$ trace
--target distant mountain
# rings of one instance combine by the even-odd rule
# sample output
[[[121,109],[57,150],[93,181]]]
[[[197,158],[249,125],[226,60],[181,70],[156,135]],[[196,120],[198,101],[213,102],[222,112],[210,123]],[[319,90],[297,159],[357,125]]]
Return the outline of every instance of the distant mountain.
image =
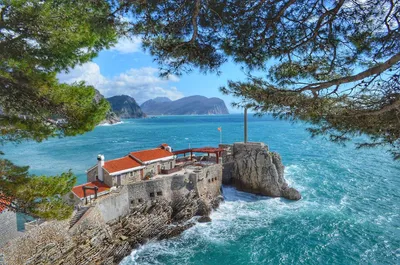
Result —
[[[141,109],[151,110],[154,107],[152,106],[156,106],[160,103],[172,102],[171,101],[169,98],[165,97],[157,97],[153,99],[151,99],[146,101],[140,105]],[[144,111],[146,114],[153,115],[151,114],[150,114],[146,111]]]
[[[117,114],[112,111],[109,111],[106,115],[106,119],[101,122],[100,124],[113,124],[121,121]],[[96,93],[94,99],[95,102],[99,102],[100,100],[104,98],[104,97],[96,88],[95,91]]]
[[[158,103],[167,102],[171,102],[171,100],[167,97],[157,97],[152,100]]]
[[[121,95],[117,96],[114,96],[106,99],[110,102],[113,112],[114,112],[121,118],[141,118],[146,117],[146,115],[142,110],[140,107],[132,97],[125,95]]]
[[[196,95],[182,98],[174,101],[172,101],[167,98],[159,98],[149,100],[140,105],[144,113],[150,115],[190,115],[195,114],[199,115],[208,114],[229,114],[228,110],[223,100],[216,98],[209,98],[202,96]],[[163,101],[159,100],[163,99]]]

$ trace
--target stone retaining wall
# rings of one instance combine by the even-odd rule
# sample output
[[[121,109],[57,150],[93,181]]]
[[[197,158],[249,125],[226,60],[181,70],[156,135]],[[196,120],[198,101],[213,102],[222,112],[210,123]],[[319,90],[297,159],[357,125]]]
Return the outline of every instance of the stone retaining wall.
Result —
[[[17,220],[16,213],[8,210],[3,210],[0,214],[0,222],[1,226],[0,231],[0,247],[2,246],[11,239],[17,237],[19,234],[17,230]]]

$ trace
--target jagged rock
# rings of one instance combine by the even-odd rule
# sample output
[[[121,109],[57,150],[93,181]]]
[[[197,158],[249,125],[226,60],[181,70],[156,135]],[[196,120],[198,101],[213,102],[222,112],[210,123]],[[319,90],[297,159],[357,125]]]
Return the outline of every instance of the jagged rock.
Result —
[[[274,152],[270,152],[265,144],[261,143],[235,143],[232,147],[229,154],[225,154],[222,161],[227,161],[227,165],[224,164],[223,180],[225,184],[230,184],[243,191],[274,197],[283,197],[292,200],[298,200],[302,197],[299,192],[293,188],[289,188],[284,177],[284,167],[282,163],[280,155]]]
[[[142,110],[138,104],[136,103],[135,99],[129,96],[125,95],[117,95],[119,96],[114,96],[106,99],[111,103],[111,105],[112,111],[116,113],[119,117],[124,118],[142,118],[146,117],[146,115]]]
[[[4,251],[6,264],[36,264],[61,264],[72,265],[76,264],[85,265],[95,264],[110,265],[117,264],[135,248],[148,242],[149,239],[166,239],[177,236],[194,225],[195,221],[192,217],[202,208],[206,213],[210,212],[209,206],[221,201],[218,197],[207,199],[201,199],[194,193],[189,193],[188,196],[174,198],[172,202],[162,199],[138,205],[127,215],[107,223],[101,220],[101,215],[98,209],[94,207],[85,214],[85,218],[74,225],[71,229],[68,222],[51,221],[36,229],[30,230],[11,244],[7,245]]]
[[[167,230],[163,232],[158,236],[158,240],[168,239],[180,235],[182,232],[195,225],[195,223],[191,222],[188,223],[183,225],[176,225],[170,226]]]
[[[196,215],[200,216],[209,215],[211,210],[211,207],[208,205],[202,200],[201,200],[198,205],[198,209],[197,210]]]
[[[212,221],[210,217],[208,216],[202,216],[197,220],[200,224],[201,223],[211,222]]]
[[[299,200],[301,199],[301,195],[300,192],[295,189],[291,187],[287,188],[282,190],[282,196],[287,199],[292,200]]]
[[[119,116],[115,113],[111,111],[109,111],[108,113],[107,111],[106,118],[103,122],[104,123],[110,124],[114,124],[120,122],[121,122],[121,120]]]
[[[118,115],[111,110],[109,111],[108,111],[106,115],[106,119],[99,123],[102,124],[113,124],[117,123],[121,121]],[[102,99],[104,99],[104,97],[96,88],[95,91],[94,101],[97,103]]]

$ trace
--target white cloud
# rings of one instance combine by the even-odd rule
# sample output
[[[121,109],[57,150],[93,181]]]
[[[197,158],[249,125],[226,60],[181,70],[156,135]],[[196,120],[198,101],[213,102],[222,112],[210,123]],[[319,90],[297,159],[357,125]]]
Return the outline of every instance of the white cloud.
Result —
[[[132,53],[139,52],[141,49],[141,44],[142,42],[140,37],[135,36],[135,37],[130,38],[126,37],[120,38],[115,46],[110,49],[112,51],[116,51],[122,54]]]
[[[172,75],[167,79],[161,78],[158,76],[159,70],[152,67],[133,68],[125,72],[108,79],[102,75],[100,71],[100,67],[95,63],[89,62],[70,70],[68,73],[62,73],[58,75],[60,82],[71,83],[78,81],[85,81],[87,84],[92,85],[102,93],[106,97],[123,94],[132,96],[137,102],[141,103],[149,99],[157,97],[169,97],[172,101],[183,97],[183,94],[174,86],[169,85],[172,82],[179,82],[179,77]]]

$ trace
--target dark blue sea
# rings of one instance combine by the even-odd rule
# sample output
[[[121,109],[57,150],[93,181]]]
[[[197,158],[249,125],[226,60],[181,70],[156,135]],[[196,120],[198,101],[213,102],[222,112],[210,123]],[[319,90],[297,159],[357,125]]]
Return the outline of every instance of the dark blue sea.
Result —
[[[163,264],[220,265],[253,264],[400,264],[400,161],[394,162],[385,149],[374,149],[356,150],[353,142],[344,147],[330,142],[323,138],[310,139],[306,124],[275,120],[268,116],[261,118],[249,116],[249,141],[263,141],[273,150],[281,153],[285,167],[285,178],[303,194],[302,200],[296,202],[247,194],[228,187],[224,187],[225,202],[211,215],[212,223],[198,224],[174,239],[150,242],[136,250],[121,263],[125,265],[141,264]],[[243,140],[243,116],[238,114],[219,116],[167,116],[145,119],[124,120],[121,124],[110,126],[99,126],[93,131],[80,136],[60,139],[51,139],[42,143],[27,142],[16,146],[8,145],[3,148],[8,158],[21,165],[29,165],[33,174],[57,174],[70,169],[77,175],[79,184],[85,182],[85,170],[96,163],[97,154],[102,153],[108,159],[124,156],[131,151],[155,147],[162,143],[167,143],[175,149],[206,146],[217,146],[220,141],[218,127],[222,127],[222,143],[230,143]]]

